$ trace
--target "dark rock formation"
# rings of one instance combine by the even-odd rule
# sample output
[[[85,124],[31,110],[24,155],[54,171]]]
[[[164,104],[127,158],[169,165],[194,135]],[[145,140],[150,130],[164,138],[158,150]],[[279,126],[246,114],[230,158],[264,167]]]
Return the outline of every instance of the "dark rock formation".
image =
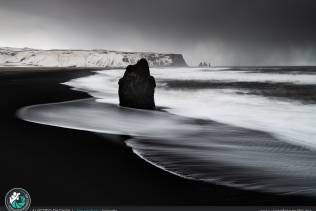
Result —
[[[119,81],[119,95],[120,105],[125,107],[129,107],[141,109],[155,109],[154,92],[156,85],[154,77],[151,77],[148,63],[146,59],[140,59],[135,65],[131,65],[127,66],[126,70],[123,77]]]
[[[198,66],[199,67],[211,67],[211,63],[201,62],[200,62]]]

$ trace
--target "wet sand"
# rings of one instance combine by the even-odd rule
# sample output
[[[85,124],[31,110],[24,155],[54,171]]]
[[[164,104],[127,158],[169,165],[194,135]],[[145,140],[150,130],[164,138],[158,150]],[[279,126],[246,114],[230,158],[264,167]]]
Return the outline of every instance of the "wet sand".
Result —
[[[66,70],[50,68],[46,69],[36,68],[27,68],[26,72],[24,68],[7,67],[4,69],[0,67],[0,91],[2,98],[0,102],[1,121],[0,142],[0,154],[2,166],[1,170],[0,193],[4,196],[7,191],[14,187],[22,187],[29,191],[32,198],[32,205],[39,206],[82,206],[156,205],[307,205],[316,205],[316,199],[291,196],[281,196],[244,191],[183,179],[161,170],[147,163],[138,157],[128,148],[116,142],[115,139],[124,139],[124,137],[116,136],[103,137],[93,133],[47,126],[26,122],[16,117],[16,112],[19,108],[30,105],[64,101],[91,97],[86,94],[71,90],[66,86],[59,84],[75,78],[93,74],[91,70],[73,68]]]

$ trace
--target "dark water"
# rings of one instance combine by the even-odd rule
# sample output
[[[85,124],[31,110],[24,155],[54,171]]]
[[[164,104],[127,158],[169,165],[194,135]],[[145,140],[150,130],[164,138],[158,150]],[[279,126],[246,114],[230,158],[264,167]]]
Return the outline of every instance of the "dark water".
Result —
[[[164,170],[182,177],[246,189],[285,194],[298,194],[316,196],[316,113],[315,96],[316,76],[314,67],[248,67],[244,68],[214,68],[204,69],[195,68],[153,69],[152,73],[157,79],[156,104],[164,108],[168,112],[149,111],[121,108],[117,106],[117,82],[124,70],[114,70],[102,71],[95,75],[73,80],[66,84],[76,89],[87,92],[96,98],[85,100],[27,107],[19,112],[20,117],[26,120],[38,123],[95,132],[128,135],[133,137],[125,142],[139,156],[154,165]]]

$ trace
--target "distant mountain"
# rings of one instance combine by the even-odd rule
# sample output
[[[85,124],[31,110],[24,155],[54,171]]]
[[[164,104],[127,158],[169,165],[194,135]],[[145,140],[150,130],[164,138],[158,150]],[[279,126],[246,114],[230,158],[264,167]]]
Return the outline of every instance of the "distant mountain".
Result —
[[[164,67],[187,66],[186,62],[181,54],[167,54],[143,52],[126,52],[103,50],[98,49],[94,50],[63,50],[59,49],[47,50],[42,50],[26,48],[0,48],[0,66],[7,66],[11,65],[18,66],[33,66],[56,67],[114,67],[112,68],[121,67],[125,67],[130,64],[134,64],[141,58],[146,58],[148,61],[151,67]]]

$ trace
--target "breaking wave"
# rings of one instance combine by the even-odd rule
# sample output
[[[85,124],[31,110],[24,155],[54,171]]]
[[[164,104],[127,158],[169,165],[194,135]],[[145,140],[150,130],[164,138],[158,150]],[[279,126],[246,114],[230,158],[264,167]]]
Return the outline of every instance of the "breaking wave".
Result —
[[[95,98],[91,99],[26,107],[19,111],[19,116],[28,121],[44,124],[95,132],[128,135],[132,137],[125,142],[137,155],[156,166],[169,172],[185,178],[231,186],[240,188],[287,194],[293,194],[316,195],[316,107],[314,103],[305,104],[291,98],[287,99],[271,98],[264,95],[255,95],[250,92],[251,87],[241,90],[235,87],[192,87],[192,83],[215,81],[225,83],[230,82],[287,83],[299,86],[316,85],[316,75],[311,73],[297,70],[287,72],[257,72],[252,70],[208,69],[177,68],[171,69],[152,69],[152,75],[157,79],[156,104],[168,112],[156,111],[147,111],[118,107],[117,82],[124,70],[109,70],[98,72],[94,75],[69,81],[65,84],[79,90],[87,92]],[[170,86],[170,80],[181,80],[191,85],[186,88],[174,86]]]

